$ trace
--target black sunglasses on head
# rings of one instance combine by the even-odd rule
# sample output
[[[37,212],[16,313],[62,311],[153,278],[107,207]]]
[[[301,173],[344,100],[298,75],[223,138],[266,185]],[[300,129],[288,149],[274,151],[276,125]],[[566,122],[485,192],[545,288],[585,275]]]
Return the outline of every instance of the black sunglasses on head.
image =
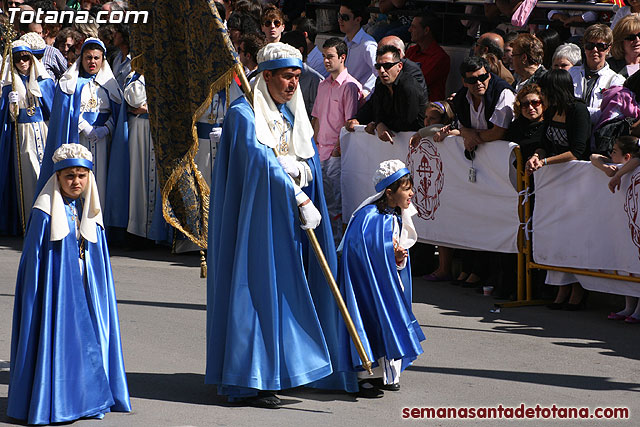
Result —
[[[351,18],[352,17],[347,14],[338,14],[338,20],[345,21],[343,22],[348,22]]]
[[[487,80],[489,78],[490,74],[489,73],[485,73],[478,76],[466,77],[463,79],[465,83],[470,84],[475,84],[478,82],[483,82]]]
[[[401,62],[402,61],[395,61],[397,62],[378,63],[377,62],[374,66],[376,70],[380,70],[380,68],[383,68],[388,71],[390,69],[397,64]]]
[[[624,40],[631,41],[635,41],[636,39],[640,39],[640,33],[635,33],[637,34],[631,34],[624,37]]]
[[[606,50],[609,46],[609,44],[601,42],[597,43],[589,42],[584,43],[585,50],[592,50],[597,47],[597,50],[601,52]]]

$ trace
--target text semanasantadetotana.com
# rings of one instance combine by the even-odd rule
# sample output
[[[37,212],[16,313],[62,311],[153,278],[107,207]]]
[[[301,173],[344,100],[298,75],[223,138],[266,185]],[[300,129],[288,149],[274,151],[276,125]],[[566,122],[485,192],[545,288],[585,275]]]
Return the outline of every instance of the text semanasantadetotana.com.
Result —
[[[524,419],[629,419],[629,411],[628,407],[600,407],[593,409],[586,407],[559,407],[554,404],[550,407],[537,405],[527,407],[524,403],[517,407],[507,407],[500,405],[493,407],[408,407],[402,408],[402,419],[409,419]]]

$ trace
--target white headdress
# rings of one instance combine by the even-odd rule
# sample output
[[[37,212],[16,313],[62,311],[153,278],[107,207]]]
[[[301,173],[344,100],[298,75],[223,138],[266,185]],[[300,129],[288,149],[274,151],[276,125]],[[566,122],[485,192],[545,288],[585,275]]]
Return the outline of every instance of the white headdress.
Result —
[[[81,54],[74,63],[64,74],[59,81],[60,88],[65,93],[71,95],[75,92],[78,77],[82,68],[82,54],[85,48],[89,44],[97,44],[105,54],[106,50],[104,43],[100,39],[91,37],[85,40],[82,47]],[[102,65],[95,78],[95,82],[107,90],[112,101],[121,104],[122,98],[119,85],[117,82],[109,65],[105,55],[103,58]]]
[[[411,173],[402,161],[396,159],[394,160],[388,160],[381,162],[373,177],[373,182],[376,193],[363,201],[354,211],[351,218],[362,208],[376,201],[382,197],[387,187],[403,177]],[[412,202],[408,208],[402,211],[402,228],[399,241],[400,246],[407,249],[413,246],[417,240],[417,233],[413,224],[412,217],[418,212]],[[338,251],[342,251],[343,242],[338,246]]]
[[[11,46],[13,55],[19,52],[28,52],[31,56],[31,66],[29,70],[29,81],[25,87],[15,67],[8,66],[4,69],[4,73],[2,77],[2,86],[11,85],[12,81],[11,72],[14,73],[13,79],[16,83],[16,90],[21,98],[25,98],[27,89],[34,97],[43,97],[38,82],[39,79],[51,79],[42,62],[33,56],[33,49],[27,41],[20,39],[12,42]],[[43,42],[42,38],[38,36]]]
[[[299,50],[287,44],[279,43],[270,43],[258,51],[257,55],[258,69],[259,73],[255,80],[254,95],[255,127],[257,139],[263,144],[274,149],[279,142],[280,136],[270,123],[281,120],[280,113],[269,93],[262,71],[291,67],[303,68],[302,57]],[[313,130],[309,121],[301,91],[298,86],[293,96],[286,104],[295,117],[292,133],[290,150],[294,152],[296,156],[305,159],[313,157],[315,151],[311,141]]]
[[[82,217],[79,229],[82,236],[88,241],[93,243],[97,242],[96,224],[104,227],[98,192],[94,174],[91,170],[93,166],[91,151],[79,144],[62,144],[54,153],[52,157],[54,164],[54,172],[38,196],[33,207],[51,215],[51,225],[50,240],[55,241],[64,239],[70,232],[61,191],[56,172],[69,167],[84,167],[90,170],[88,183],[81,196],[84,200]]]

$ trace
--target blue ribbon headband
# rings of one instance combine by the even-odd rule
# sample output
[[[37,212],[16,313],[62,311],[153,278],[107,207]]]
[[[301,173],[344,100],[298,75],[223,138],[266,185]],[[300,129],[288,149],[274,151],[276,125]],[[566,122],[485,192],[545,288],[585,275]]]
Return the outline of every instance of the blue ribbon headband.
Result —
[[[45,48],[41,49],[35,50],[32,50],[32,53],[35,55],[44,54],[45,52]]]
[[[86,159],[78,158],[72,158],[70,159],[65,159],[58,162],[54,164],[54,172],[67,168],[72,167],[83,167],[92,170],[93,166],[92,162]]]
[[[301,59],[295,58],[281,58],[277,59],[265,61],[259,64],[257,71],[261,72],[265,70],[272,70],[282,68],[286,68],[293,67],[303,69],[303,63]]]
[[[94,38],[90,38],[86,40],[85,41],[82,46],[81,51],[82,53],[84,50],[86,45],[91,44],[95,44],[99,45],[102,49],[103,52],[106,52],[106,48],[104,44],[100,39]]]
[[[25,45],[21,45],[12,48],[12,54],[14,54],[18,52],[27,51],[25,52],[33,53],[31,49],[27,46]]]
[[[407,168],[402,168],[397,171],[391,175],[381,181],[375,185],[376,192],[381,192],[390,185],[404,176],[411,173]]]

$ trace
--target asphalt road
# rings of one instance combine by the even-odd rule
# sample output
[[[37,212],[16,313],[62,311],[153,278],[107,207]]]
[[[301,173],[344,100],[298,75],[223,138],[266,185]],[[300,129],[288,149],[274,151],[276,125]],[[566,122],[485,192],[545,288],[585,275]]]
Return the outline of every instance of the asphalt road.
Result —
[[[497,425],[560,426],[640,425],[640,366],[639,326],[606,320],[606,315],[624,301],[593,295],[586,310],[578,312],[554,312],[540,306],[502,309],[500,313],[492,313],[494,299],[445,283],[428,283],[418,279],[414,281],[414,311],[427,337],[423,345],[425,352],[402,376],[400,392],[387,392],[382,399],[357,399],[347,394],[322,392],[299,388],[282,393],[283,408],[271,410],[230,406],[216,395],[215,388],[204,384],[205,350],[206,281],[199,278],[198,257],[194,255],[171,255],[165,247],[142,251],[113,251],[112,258],[125,360],[133,409],[130,414],[110,413],[102,420],[85,420],[72,423],[78,426],[326,426],[387,426],[392,425],[493,426]],[[627,407],[631,413],[628,420],[555,420],[403,419],[404,408],[447,407],[518,407],[523,403],[526,408],[585,407],[593,411],[598,407]],[[0,425],[13,423],[6,417],[13,297],[21,240],[0,238]]]

